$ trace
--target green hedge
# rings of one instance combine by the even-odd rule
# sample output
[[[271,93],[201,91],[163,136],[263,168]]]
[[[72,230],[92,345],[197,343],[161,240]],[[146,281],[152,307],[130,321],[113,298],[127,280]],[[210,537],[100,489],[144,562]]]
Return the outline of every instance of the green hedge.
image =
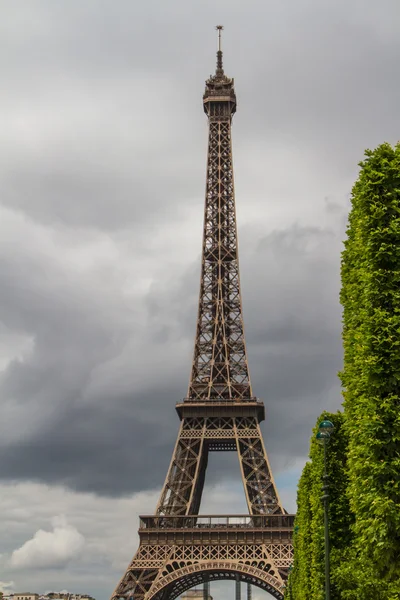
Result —
[[[352,206],[342,260],[342,284],[344,367],[341,376],[344,392],[344,404],[349,442],[348,462],[350,482],[348,494],[356,520],[354,528],[355,537],[347,565],[343,565],[341,583],[347,598],[378,598],[382,600],[400,598],[400,144],[393,148],[388,144],[383,144],[373,151],[368,150],[352,194]]]
[[[331,500],[329,514],[331,553],[332,600],[400,600],[400,145],[383,144],[373,151],[366,151],[358,179],[353,188],[345,248],[342,254],[342,285],[344,366],[340,375],[344,391],[344,413],[333,415],[324,412],[319,420],[329,418],[336,426],[328,451]],[[294,538],[295,554],[293,569],[289,578],[286,597],[296,600],[324,598],[322,588],[324,579],[323,516],[321,501],[322,450],[316,446],[314,429],[310,452],[311,461],[305,466],[298,489],[297,531]]]

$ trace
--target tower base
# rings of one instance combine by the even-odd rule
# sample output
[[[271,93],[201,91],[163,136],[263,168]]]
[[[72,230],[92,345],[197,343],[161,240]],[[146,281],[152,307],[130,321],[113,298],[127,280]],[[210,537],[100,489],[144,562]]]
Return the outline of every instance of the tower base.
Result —
[[[267,591],[275,598],[283,600],[288,569],[293,560],[292,540],[294,515],[281,515],[209,516],[190,515],[186,516],[144,516],[140,518],[140,545],[136,554],[111,599],[153,600],[173,600],[186,590],[205,581],[228,579],[244,581]]]

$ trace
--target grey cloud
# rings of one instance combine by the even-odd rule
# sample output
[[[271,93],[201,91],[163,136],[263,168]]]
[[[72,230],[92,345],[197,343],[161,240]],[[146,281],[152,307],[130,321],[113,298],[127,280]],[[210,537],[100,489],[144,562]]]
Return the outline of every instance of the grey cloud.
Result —
[[[121,399],[112,398],[113,407],[108,410],[100,407],[96,410],[70,407],[66,410],[58,406],[58,417],[50,423],[48,421],[35,436],[7,446],[3,452],[2,463],[2,478],[10,480],[32,480],[62,484],[79,491],[94,491],[101,494],[115,496],[145,489],[153,489],[157,485],[161,485],[167,469],[171,452],[171,444],[158,439],[154,426],[147,423],[141,423],[135,416],[135,406],[139,399],[132,397],[129,407],[125,406],[125,411],[114,407]],[[166,417],[166,425],[170,443],[174,433],[165,410],[157,406],[157,415]],[[165,425],[161,437],[166,437]]]
[[[162,166],[155,162],[154,169],[158,172],[156,185],[161,186],[162,191],[154,192],[154,181],[151,176],[146,179],[135,173],[122,176],[117,173],[102,171],[99,164],[100,174],[84,162],[74,165],[66,165],[62,155],[55,164],[50,160],[28,167],[21,165],[15,170],[9,173],[4,183],[4,205],[21,210],[39,222],[57,227],[66,225],[70,227],[91,227],[97,229],[111,230],[130,227],[133,231],[139,227],[143,228],[166,219],[166,213],[175,209],[175,202],[184,202],[190,194],[189,186],[181,187],[178,192],[174,191],[176,182],[172,176],[162,173]],[[32,205],[32,197],[37,199]]]
[[[95,280],[77,290],[77,278],[60,287],[55,276],[45,285],[27,257],[25,272],[21,263],[16,277],[0,270],[3,287],[10,292],[11,315],[25,315],[23,325],[37,340],[33,352],[25,361],[14,361],[5,372],[2,383],[2,394],[10,406],[15,403],[23,407],[22,416],[40,411],[40,418],[32,428],[23,427],[23,434],[3,443],[0,465],[2,477],[6,479],[28,479],[65,484],[74,489],[113,495],[154,488],[163,482],[179,423],[173,411],[174,403],[185,395],[191,357],[198,289],[198,263],[184,270],[168,287],[154,283],[138,308],[144,323],[132,320],[117,291],[103,295],[103,286],[108,282]],[[337,291],[337,246],[340,232],[298,227],[272,233],[257,243],[254,253],[243,252],[242,263],[248,345],[255,392],[266,399],[268,415],[266,430],[267,448],[278,468],[300,455],[306,456],[309,430],[319,411],[318,403],[324,388],[337,386],[335,374],[340,355]],[[233,477],[237,471],[228,460],[225,477]],[[290,442],[282,443],[282,434],[290,430]],[[278,434],[275,424],[287,421]],[[211,483],[222,475],[211,472]],[[22,297],[18,285],[22,280],[25,292]],[[34,304],[40,289],[40,303]]]
[[[176,429],[173,407],[175,402],[183,396],[188,374],[183,370],[177,381],[173,381],[181,361],[168,351],[185,335],[180,329],[181,290],[153,290],[153,298],[141,299],[131,295],[128,304],[121,294],[118,276],[113,277],[115,289],[109,288],[110,278],[76,273],[60,262],[53,264],[52,257],[32,254],[22,247],[14,257],[4,258],[0,266],[1,304],[2,318],[10,329],[24,331],[34,338],[33,350],[23,359],[13,359],[1,378],[3,449],[0,472],[7,479],[29,479],[64,483],[74,488],[116,494],[155,486],[163,479]],[[153,425],[157,419],[162,419],[164,425],[156,432]],[[154,377],[154,369],[158,372],[160,379]],[[159,294],[165,294],[160,303]]]
[[[280,144],[293,145],[298,153],[313,161],[315,178],[345,179],[349,186],[364,147],[397,139],[397,109],[400,91],[396,76],[396,58],[399,53],[398,19],[400,10],[396,1],[386,0],[384,11],[372,3],[295,3],[277,5],[266,15],[263,4],[255,1],[250,11],[240,2],[222,2],[217,10],[212,2],[190,4],[179,0],[167,9],[158,2],[148,2],[147,9],[136,3],[120,2],[117,12],[112,2],[85,3],[85,7],[48,2],[33,2],[23,13],[9,4],[1,26],[7,49],[4,71],[9,76],[3,94],[4,109],[0,117],[5,127],[11,119],[13,130],[4,152],[7,167],[3,181],[2,201],[46,222],[74,227],[83,225],[110,230],[167,219],[166,212],[181,211],[183,206],[197,202],[203,188],[205,119],[201,112],[202,83],[214,65],[213,20],[226,17],[225,59],[227,71],[236,77],[240,114],[235,120],[235,147],[237,156],[255,140],[261,140],[260,153],[269,187],[277,179],[273,167],[268,169],[269,153],[275,152],[284,164],[288,156]],[[26,155],[26,145],[29,138],[34,150]],[[53,139],[46,141],[47,130],[53,131]],[[39,119],[40,127],[35,131],[34,120]]]
[[[40,485],[29,483],[23,483],[16,485],[0,485],[0,506],[2,517],[0,525],[0,537],[4,554],[0,557],[0,565],[3,581],[15,581],[10,587],[16,591],[23,589],[34,589],[40,591],[66,589],[90,593],[97,598],[109,598],[116,583],[136,550],[138,539],[136,532],[139,514],[147,514],[149,507],[155,505],[157,498],[156,492],[138,494],[124,498],[105,498],[90,494],[74,493],[61,487]],[[72,561],[63,568],[51,568],[43,566],[33,569],[21,568],[11,568],[10,559],[13,551],[21,546],[39,530],[50,532],[53,528],[54,518],[58,515],[66,515],[69,524],[80,532],[86,540],[84,551],[80,556],[75,553]],[[240,512],[242,491],[232,486],[217,485],[208,495],[206,509],[211,515],[223,511],[228,493],[233,511]]]

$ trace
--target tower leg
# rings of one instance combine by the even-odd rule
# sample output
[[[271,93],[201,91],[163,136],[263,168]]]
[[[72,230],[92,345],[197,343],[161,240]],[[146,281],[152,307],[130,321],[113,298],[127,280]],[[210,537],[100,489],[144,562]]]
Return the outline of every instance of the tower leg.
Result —
[[[282,514],[284,513],[272,475],[262,438],[260,427],[255,418],[237,418],[235,424],[237,449],[242,475],[246,498],[250,514]]]
[[[188,437],[188,431],[191,425],[184,419],[181,424],[180,430],[167,476],[156,512],[160,515],[181,515],[198,513],[207,463],[207,454],[204,450],[204,438],[202,434],[205,424],[205,420],[201,420],[199,430],[200,436],[195,438]]]

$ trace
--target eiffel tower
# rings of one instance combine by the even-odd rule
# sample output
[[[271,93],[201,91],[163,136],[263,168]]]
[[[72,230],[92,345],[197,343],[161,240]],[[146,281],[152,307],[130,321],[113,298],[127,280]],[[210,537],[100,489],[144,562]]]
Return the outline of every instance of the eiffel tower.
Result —
[[[224,74],[221,45],[222,26],[218,26],[218,46],[216,71],[206,82],[203,104],[209,125],[208,151],[200,293],[193,363],[187,397],[176,405],[180,427],[171,462],[155,514],[140,517],[139,548],[112,596],[112,600],[172,600],[193,586],[214,580],[229,579],[246,582],[269,592],[274,598],[283,599],[285,584],[293,557],[292,539],[294,515],[289,515],[282,506],[272,475],[259,424],[265,417],[264,403],[253,395],[249,373],[244,333],[240,287],[231,134],[231,122],[236,109],[235,81]],[[234,451],[238,456],[248,509],[248,515],[198,515],[206,474],[208,455],[210,451]]]

